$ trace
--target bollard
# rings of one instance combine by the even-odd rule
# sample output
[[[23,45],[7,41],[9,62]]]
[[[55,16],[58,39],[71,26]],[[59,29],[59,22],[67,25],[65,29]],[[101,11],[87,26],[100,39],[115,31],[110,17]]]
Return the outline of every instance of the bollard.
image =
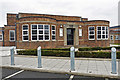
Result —
[[[74,54],[75,50],[73,46],[72,48],[71,46],[70,51],[71,63],[71,71],[75,71],[75,65],[74,58]]]
[[[13,46],[10,50],[11,56],[11,65],[14,65],[14,50]]]
[[[41,47],[39,46],[37,50],[38,60],[38,68],[42,68],[41,61]]]
[[[117,74],[116,67],[116,48],[112,47],[111,49],[111,53],[112,63],[111,61],[112,65],[112,74]]]

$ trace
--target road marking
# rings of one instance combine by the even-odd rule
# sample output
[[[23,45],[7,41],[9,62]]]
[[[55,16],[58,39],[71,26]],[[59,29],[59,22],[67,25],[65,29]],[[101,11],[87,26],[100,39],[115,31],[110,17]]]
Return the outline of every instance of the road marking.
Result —
[[[5,80],[14,76],[18,74],[23,72],[25,70],[21,70],[13,74],[8,76],[1,80]]]
[[[75,75],[71,75],[69,79],[70,80],[72,80],[74,76]]]

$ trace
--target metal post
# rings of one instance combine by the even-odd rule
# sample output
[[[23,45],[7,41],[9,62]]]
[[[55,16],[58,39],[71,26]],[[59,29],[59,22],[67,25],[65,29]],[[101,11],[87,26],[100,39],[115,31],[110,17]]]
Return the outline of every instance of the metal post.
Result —
[[[13,46],[10,50],[11,56],[11,65],[14,65],[14,48]]]
[[[116,48],[112,47],[111,49],[111,53],[112,63],[112,74],[117,74],[116,67]]]
[[[75,50],[73,46],[72,48],[71,46],[70,51],[71,63],[71,71],[75,71],[75,67],[74,54]]]
[[[38,68],[42,68],[41,59],[41,47],[39,46],[37,50],[38,60]]]

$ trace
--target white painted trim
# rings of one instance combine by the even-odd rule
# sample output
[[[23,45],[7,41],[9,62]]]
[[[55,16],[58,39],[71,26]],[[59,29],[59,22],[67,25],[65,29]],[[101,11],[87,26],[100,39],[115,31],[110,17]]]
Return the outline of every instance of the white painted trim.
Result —
[[[15,41],[15,30],[9,30],[9,41],[12,41],[10,42]],[[10,40],[10,32],[14,32],[14,40]]]
[[[91,40],[95,40],[95,26],[89,26],[88,29],[88,39]],[[94,39],[89,39],[89,27],[94,27],[94,33],[93,36],[94,34]]]
[[[23,24],[22,27],[22,41],[29,41],[29,25],[27,24]],[[23,26],[26,25],[28,26],[28,30],[23,30]],[[23,36],[28,36],[28,40],[23,40]],[[28,34],[27,35],[23,35],[23,31],[28,31]]]
[[[56,41],[56,29],[56,25],[51,25],[51,39],[52,41]],[[52,30],[52,26],[55,26],[55,30]],[[55,37],[55,39],[52,39],[52,35],[54,35]],[[55,34],[52,34],[52,31],[55,31]]]

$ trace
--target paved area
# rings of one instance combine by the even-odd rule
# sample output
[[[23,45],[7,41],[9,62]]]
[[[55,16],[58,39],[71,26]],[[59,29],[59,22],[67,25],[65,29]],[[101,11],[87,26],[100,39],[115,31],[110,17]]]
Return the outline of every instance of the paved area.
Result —
[[[9,61],[11,60],[10,57],[11,56],[5,56],[1,57],[2,59],[2,63],[0,63],[0,66],[3,66],[14,67],[27,69],[34,70],[39,70],[56,72],[61,72],[66,73],[68,72],[69,74],[70,70],[70,61],[69,59],[49,58],[42,58],[42,68],[37,68],[38,66],[37,62],[38,63],[37,59],[38,61],[37,57],[27,57],[15,56],[15,65],[13,66],[10,65],[11,62]],[[82,59],[79,59],[75,60],[75,71],[71,73],[77,74],[86,75],[106,76],[110,77],[111,76],[118,76],[118,74],[113,75],[112,73],[111,75],[111,61],[107,60],[98,60],[94,59],[96,60],[92,59],[89,60],[85,59],[87,60]],[[117,72],[118,70],[118,61],[117,63]]]
[[[62,74],[58,73],[60,74],[56,73],[58,74],[54,73],[43,72],[29,71],[18,69],[5,68],[1,68],[0,69],[2,69],[2,80],[116,80],[118,79],[110,78],[103,78],[97,77],[83,76],[74,75],[72,74],[73,75],[67,74]]]

